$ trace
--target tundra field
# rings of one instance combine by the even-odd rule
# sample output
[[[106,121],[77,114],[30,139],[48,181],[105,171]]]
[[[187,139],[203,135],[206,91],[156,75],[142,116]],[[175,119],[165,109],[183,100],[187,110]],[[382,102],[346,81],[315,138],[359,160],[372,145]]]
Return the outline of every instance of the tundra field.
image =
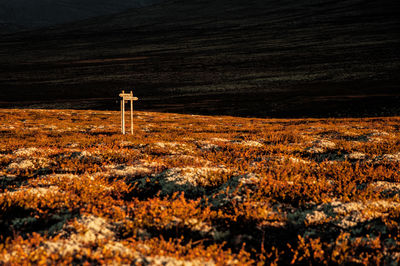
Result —
[[[349,119],[258,119],[227,117],[217,117],[141,112],[135,112],[134,135],[120,135],[120,116],[118,112],[60,110],[0,110],[0,264],[118,264],[167,265],[286,264],[290,263],[337,264],[398,264],[400,259],[400,117]]]

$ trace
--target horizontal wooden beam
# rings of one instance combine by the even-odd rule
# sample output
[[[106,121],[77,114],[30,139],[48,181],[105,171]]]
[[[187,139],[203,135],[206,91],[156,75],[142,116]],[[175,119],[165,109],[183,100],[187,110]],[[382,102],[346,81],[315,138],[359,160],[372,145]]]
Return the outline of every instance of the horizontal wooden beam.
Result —
[[[130,96],[125,96],[124,95],[123,100],[128,100],[137,101],[138,99],[138,97]]]
[[[131,96],[133,95],[130,93],[123,93],[119,94],[120,97],[124,97]]]

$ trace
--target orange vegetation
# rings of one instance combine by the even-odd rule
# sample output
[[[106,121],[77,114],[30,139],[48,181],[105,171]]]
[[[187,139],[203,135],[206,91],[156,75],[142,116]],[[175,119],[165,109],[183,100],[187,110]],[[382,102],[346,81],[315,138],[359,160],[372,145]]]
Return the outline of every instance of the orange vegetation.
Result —
[[[135,113],[134,135],[120,135],[119,112],[56,110],[0,110],[0,264],[127,264],[183,265],[270,264],[308,263],[319,264],[397,264],[400,259],[400,145],[400,118],[342,119],[309,119],[291,120],[215,117],[139,112]]]

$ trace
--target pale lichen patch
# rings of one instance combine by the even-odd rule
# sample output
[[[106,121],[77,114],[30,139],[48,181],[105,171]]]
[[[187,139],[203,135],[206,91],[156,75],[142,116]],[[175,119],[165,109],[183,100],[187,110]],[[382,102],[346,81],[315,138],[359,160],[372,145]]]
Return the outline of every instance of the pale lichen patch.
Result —
[[[212,261],[205,261],[198,259],[187,261],[189,260],[180,260],[172,257],[160,256],[151,257],[149,256],[143,256],[142,258],[137,261],[136,262],[140,264],[150,265],[161,266],[212,266],[216,264]]]
[[[216,137],[209,139],[214,142],[229,142],[229,140],[225,138],[221,138]]]
[[[400,183],[391,182],[383,181],[378,181],[370,184],[370,186],[374,187],[376,189],[384,192],[385,193],[400,193]]]
[[[135,165],[127,165],[123,164],[115,165],[107,165],[104,167],[108,170],[107,171],[106,173],[110,176],[123,177],[138,177],[143,176],[150,175],[156,172],[157,168],[161,167],[161,165],[157,163],[153,162],[148,162],[144,160],[139,160],[141,161],[137,161]]]
[[[312,141],[312,145],[305,150],[311,153],[322,153],[326,151],[328,149],[332,149],[336,147],[336,144],[333,142],[329,140],[325,139],[319,139]]]
[[[375,163],[379,163],[392,162],[400,162],[400,151],[399,153],[391,154],[386,154],[378,156],[377,156],[371,160]]]
[[[262,147],[263,145],[263,144],[257,141],[253,141],[249,140],[250,141],[242,141],[240,144],[244,146],[251,147]]]
[[[83,216],[74,222],[64,226],[62,231],[60,234],[61,238],[56,241],[49,240],[44,244],[49,253],[61,254],[63,256],[72,255],[80,250],[85,247],[91,247],[100,241],[111,242],[115,239],[115,232],[112,231],[113,227],[103,218],[92,216]],[[116,246],[113,242],[110,246]],[[121,246],[119,250],[122,250]]]
[[[7,171],[12,172],[20,170],[24,170],[31,169],[35,168],[35,164],[30,160],[23,160],[19,162],[14,162],[8,165],[7,170]]]
[[[316,211],[310,212],[312,213],[307,213],[305,219],[305,223],[308,225],[314,224],[318,224],[325,220],[327,217],[327,215],[322,211],[314,210]]]
[[[34,147],[29,147],[31,148],[21,148],[13,152],[14,155],[19,156],[31,156],[35,154],[37,151],[38,153],[38,148]]]
[[[288,158],[290,162],[297,163],[305,164],[309,164],[311,163],[310,161],[299,158],[294,157],[290,157]],[[285,159],[284,157],[283,159]]]
[[[63,193],[61,192],[60,192],[57,186],[50,186],[48,187],[24,187],[17,189],[19,190],[11,191],[6,191],[8,192],[1,194],[3,195],[11,197],[14,196],[21,196],[32,195],[41,197],[48,194],[49,193],[54,193],[52,194],[59,193]]]
[[[348,155],[348,159],[353,160],[362,160],[366,159],[366,154],[359,152],[353,152]]]
[[[287,214],[288,222],[298,226],[305,225],[310,226],[322,224],[331,224],[347,230],[361,225],[361,224],[374,219],[387,216],[390,211],[400,208],[400,203],[386,201],[384,200],[377,200],[379,201],[359,202],[349,202],[333,201],[329,203],[325,203],[315,206],[311,209],[302,210],[301,208]]]
[[[187,167],[184,168],[173,168],[169,169],[163,173],[163,179],[165,182],[169,182],[173,183],[177,185],[188,185],[196,187],[201,184],[208,183],[207,177],[214,174],[217,174],[228,171],[224,168],[210,167],[201,167],[199,168]]]

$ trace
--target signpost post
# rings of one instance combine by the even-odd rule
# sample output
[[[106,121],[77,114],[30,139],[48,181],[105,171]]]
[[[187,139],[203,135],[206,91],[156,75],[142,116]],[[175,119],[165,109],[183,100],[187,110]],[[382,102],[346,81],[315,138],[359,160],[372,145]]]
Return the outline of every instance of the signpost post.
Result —
[[[123,91],[118,95],[122,98],[121,103],[121,128],[122,134],[125,134],[125,103],[128,101],[130,101],[130,112],[131,130],[131,134],[133,134],[133,101],[137,101],[139,99],[136,97],[134,97],[132,91],[130,93],[126,93]]]

